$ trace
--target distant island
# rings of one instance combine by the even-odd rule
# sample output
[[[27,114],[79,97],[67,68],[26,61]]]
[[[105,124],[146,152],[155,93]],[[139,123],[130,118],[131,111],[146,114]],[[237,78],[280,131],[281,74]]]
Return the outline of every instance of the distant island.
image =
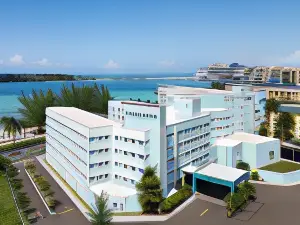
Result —
[[[75,75],[59,74],[0,74],[0,82],[32,82],[51,81],[67,81],[86,80],[96,80],[96,78],[88,76]]]

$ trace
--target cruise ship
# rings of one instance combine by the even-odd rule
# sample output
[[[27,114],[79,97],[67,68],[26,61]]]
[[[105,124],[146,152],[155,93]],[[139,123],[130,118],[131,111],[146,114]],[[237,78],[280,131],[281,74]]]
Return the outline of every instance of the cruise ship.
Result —
[[[235,63],[229,64],[231,65],[220,63],[215,63],[210,65],[206,68],[199,68],[195,74],[195,76],[199,78],[199,80],[206,79],[232,79],[237,78],[244,77],[244,72],[246,68],[246,66]]]

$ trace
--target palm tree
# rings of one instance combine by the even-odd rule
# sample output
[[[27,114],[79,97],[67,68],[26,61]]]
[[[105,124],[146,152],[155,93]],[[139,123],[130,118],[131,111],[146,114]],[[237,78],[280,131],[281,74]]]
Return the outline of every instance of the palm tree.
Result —
[[[32,97],[27,96],[26,97],[22,91],[22,95],[18,98],[20,102],[23,106],[22,108],[19,108],[19,111],[23,117],[24,122],[29,126],[34,127],[32,126],[37,126],[39,130],[43,130],[42,129],[45,125],[46,116],[45,111],[47,107],[55,106],[55,96],[51,89],[49,89],[45,94],[41,89],[38,93],[34,90],[32,90]]]
[[[108,88],[103,85],[102,84],[100,90],[98,86],[95,82],[94,87],[94,92],[92,104],[93,111],[102,114],[107,115],[108,113],[108,101],[113,99],[113,98],[110,93]]]
[[[90,220],[93,225],[106,225],[110,224],[111,220],[112,220],[113,214],[111,209],[108,209],[108,197],[102,192],[100,196],[96,198],[96,205],[93,206],[93,210],[88,213],[89,217],[90,215],[91,220]]]
[[[162,193],[161,184],[160,180],[156,174],[156,169],[157,168],[148,166],[149,167],[146,167],[143,175],[141,179],[141,181],[136,184],[136,188],[139,192],[138,197],[139,202],[142,208],[144,213],[157,213],[158,211],[159,205],[162,200]]]
[[[13,117],[3,117],[0,119],[0,123],[3,127],[3,139],[5,136],[5,132],[7,132],[9,139],[12,135],[14,143],[15,143],[17,133],[19,133],[21,136],[22,131],[22,127],[19,121]]]

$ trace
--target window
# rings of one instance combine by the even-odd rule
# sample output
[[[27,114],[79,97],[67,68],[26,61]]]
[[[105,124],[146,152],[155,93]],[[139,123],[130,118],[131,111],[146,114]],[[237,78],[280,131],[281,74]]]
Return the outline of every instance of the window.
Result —
[[[136,140],[132,139],[132,143],[135,143],[135,141]]]
[[[115,140],[118,140],[118,136],[115,136]]]
[[[105,149],[105,152],[108,152],[109,149],[107,149],[109,148]]]
[[[118,162],[115,162],[115,166],[118,166]]]
[[[113,106],[113,111],[115,111],[115,108]]]
[[[119,163],[119,167],[123,167],[123,163]]]
[[[105,139],[108,139],[108,136],[105,136]]]
[[[127,169],[127,165],[125,164],[124,163],[124,168]]]
[[[127,178],[123,177],[124,181],[127,181]]]
[[[118,175],[115,175],[115,179],[118,179]]]
[[[118,153],[118,149],[115,149],[115,153]]]
[[[127,151],[124,151],[124,155],[127,155]]]
[[[122,154],[123,152],[123,150],[119,150],[119,153]]]
[[[107,161],[106,160],[105,165],[108,165],[109,161]]]
[[[117,207],[117,203],[113,203],[113,207],[117,208],[115,207]]]
[[[108,174],[105,174],[105,178],[109,177],[108,176]]]
[[[158,116],[154,115],[154,118],[157,119],[157,117]]]
[[[131,180],[131,184],[135,184],[134,180]]]
[[[132,167],[132,170],[135,171],[137,169],[134,167]]]
[[[274,159],[274,151],[270,151],[269,154],[269,158],[270,160]]]

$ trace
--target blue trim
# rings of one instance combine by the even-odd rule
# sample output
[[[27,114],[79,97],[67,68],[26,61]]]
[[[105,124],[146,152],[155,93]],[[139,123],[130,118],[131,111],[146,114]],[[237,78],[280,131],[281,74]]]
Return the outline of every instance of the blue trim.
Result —
[[[196,179],[198,179],[213,183],[225,186],[230,187],[232,193],[234,192],[236,187],[242,182],[250,179],[250,172],[247,172],[241,176],[236,180],[233,182],[220,179],[214,177],[210,177],[202,174],[194,173],[193,174],[193,192],[195,193],[197,189],[197,186]]]

